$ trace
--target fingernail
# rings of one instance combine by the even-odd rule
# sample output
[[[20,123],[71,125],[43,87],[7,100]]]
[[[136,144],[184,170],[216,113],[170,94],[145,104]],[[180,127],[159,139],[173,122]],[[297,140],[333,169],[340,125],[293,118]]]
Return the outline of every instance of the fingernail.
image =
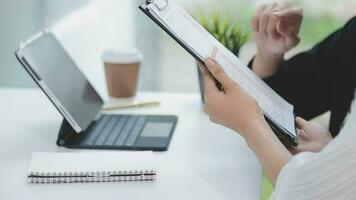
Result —
[[[209,68],[214,66],[214,62],[211,58],[207,58],[205,61],[205,64],[208,66],[206,67],[210,67]]]

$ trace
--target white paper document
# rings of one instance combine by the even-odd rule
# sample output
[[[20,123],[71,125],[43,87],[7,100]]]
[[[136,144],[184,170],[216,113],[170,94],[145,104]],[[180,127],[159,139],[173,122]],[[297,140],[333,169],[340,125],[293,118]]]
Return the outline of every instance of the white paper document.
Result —
[[[266,84],[239,59],[218,41],[197,22],[182,8],[173,0],[162,0],[162,2],[169,2],[164,8],[157,6],[157,4],[149,4],[148,7],[155,17],[181,41],[198,55],[202,59],[209,57],[215,58],[220,64],[231,78],[235,81],[249,94],[257,101],[263,112],[276,122],[295,137],[294,108],[293,106],[281,97]]]

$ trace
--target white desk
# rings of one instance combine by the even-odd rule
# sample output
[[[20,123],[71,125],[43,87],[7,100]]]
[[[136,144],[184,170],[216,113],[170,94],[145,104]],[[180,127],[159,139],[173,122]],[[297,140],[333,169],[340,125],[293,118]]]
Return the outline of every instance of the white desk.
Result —
[[[158,161],[158,180],[154,182],[106,183],[43,185],[28,185],[25,178],[32,151],[72,151],[67,149],[56,147],[55,142],[62,118],[46,98],[39,90],[19,89],[0,89],[0,199],[9,200],[13,199],[60,200],[79,199],[92,200],[116,200],[120,199],[129,200],[205,199],[220,199],[259,200],[261,195],[261,167],[253,154],[239,135],[229,130],[211,123],[203,112],[198,94],[141,93],[140,97],[145,98],[160,99],[162,103],[161,107],[129,110],[124,110],[117,113],[170,114],[176,114],[179,118],[177,127],[168,151],[154,154]]]

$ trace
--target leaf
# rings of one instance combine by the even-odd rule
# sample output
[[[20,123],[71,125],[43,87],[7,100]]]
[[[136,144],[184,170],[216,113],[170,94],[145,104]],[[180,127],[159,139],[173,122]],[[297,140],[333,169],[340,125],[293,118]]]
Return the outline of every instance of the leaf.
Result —
[[[227,48],[236,55],[239,53],[240,49],[243,45],[245,43],[250,39],[250,34],[242,29],[238,21],[226,16],[227,15],[222,15],[218,12],[213,12],[212,14],[206,15],[200,10],[199,16],[196,18],[201,25],[219,41]]]

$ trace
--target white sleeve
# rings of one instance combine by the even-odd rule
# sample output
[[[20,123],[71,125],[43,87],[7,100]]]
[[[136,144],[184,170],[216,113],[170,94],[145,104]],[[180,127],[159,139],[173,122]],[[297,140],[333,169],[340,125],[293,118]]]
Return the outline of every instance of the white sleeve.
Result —
[[[279,175],[274,193],[272,195],[271,199],[276,200],[284,200],[288,199],[299,200],[331,199],[329,200],[342,199],[356,199],[356,194],[355,190],[356,186],[356,128],[355,124],[356,120],[356,112],[353,112],[353,114],[344,128],[340,133],[340,135],[336,138],[326,147],[319,153],[302,153],[293,157],[288,164],[284,166]]]

